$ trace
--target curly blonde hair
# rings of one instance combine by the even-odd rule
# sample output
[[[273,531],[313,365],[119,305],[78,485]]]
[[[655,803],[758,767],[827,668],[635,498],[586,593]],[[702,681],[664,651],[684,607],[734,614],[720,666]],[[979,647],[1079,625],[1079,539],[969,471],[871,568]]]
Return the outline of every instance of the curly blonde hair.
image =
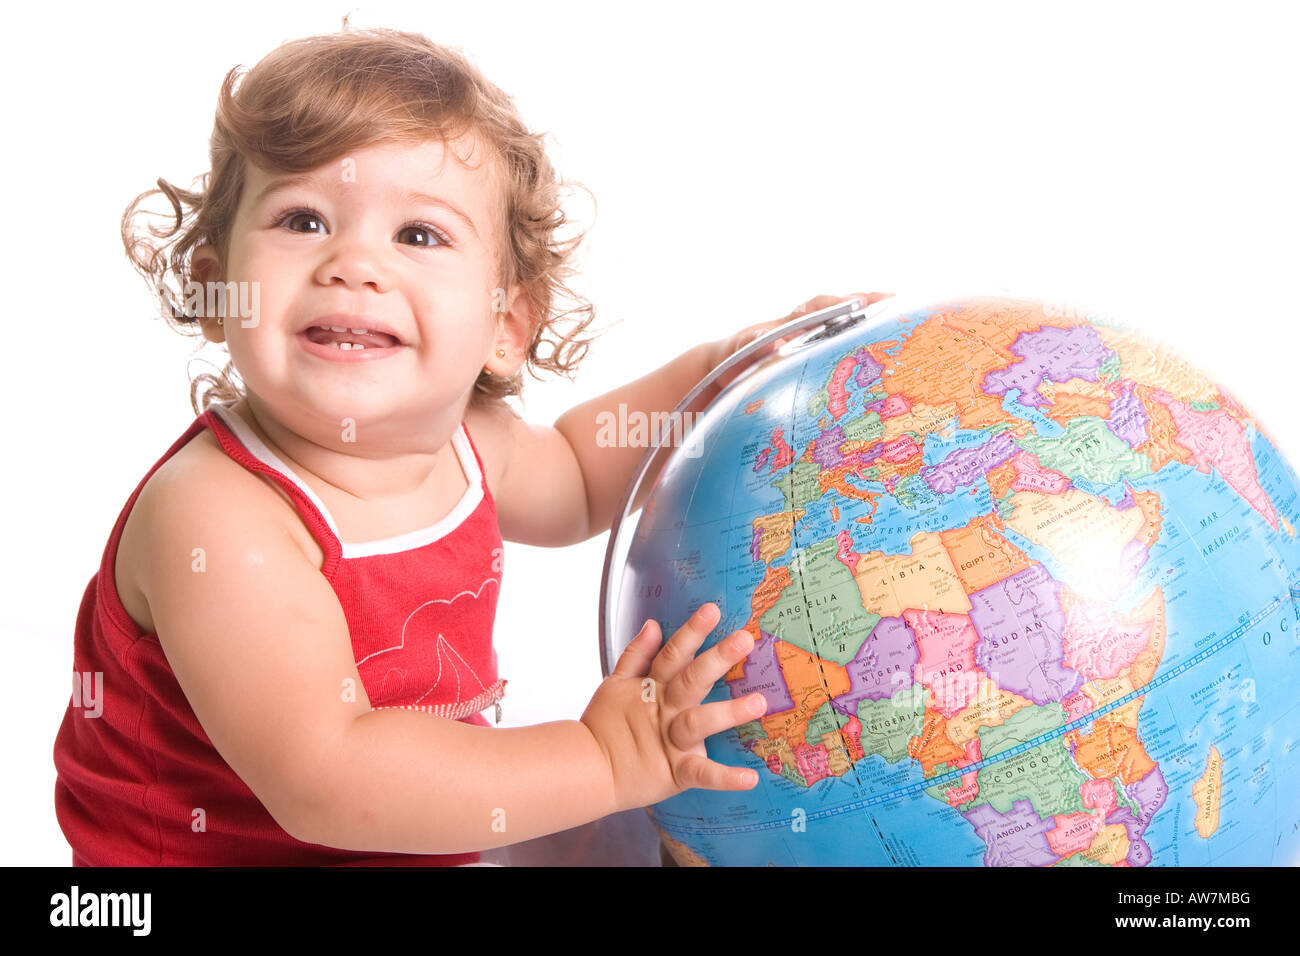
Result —
[[[231,229],[250,163],[275,172],[298,173],[313,170],[357,150],[382,142],[416,143],[437,138],[446,145],[466,133],[485,143],[500,175],[498,269],[502,289],[519,283],[536,311],[523,367],[510,378],[480,371],[470,405],[489,404],[522,392],[524,369],[540,381],[537,369],[572,376],[597,334],[583,335],[595,317],[594,306],[564,284],[576,272],[571,261],[586,232],[561,238],[561,228],[570,223],[560,204],[563,188],[582,185],[560,180],[544,150],[544,135],[527,130],[510,97],[490,81],[458,50],[434,44],[423,35],[383,29],[341,32],[287,42],[270,53],[240,79],[241,66],[230,70],[221,86],[210,146],[211,168],[191,192],[164,181],[135,198],[123,214],[121,229],[127,257],[159,296],[163,319],[183,334],[202,336],[199,319],[180,308],[192,277],[190,255],[196,246],[207,243],[227,262]],[[229,404],[245,394],[231,360],[219,374],[204,373],[191,380],[190,401],[196,414],[215,401]],[[172,205],[170,214],[142,210],[142,202],[161,193]],[[166,219],[163,227],[136,224],[141,216]]]

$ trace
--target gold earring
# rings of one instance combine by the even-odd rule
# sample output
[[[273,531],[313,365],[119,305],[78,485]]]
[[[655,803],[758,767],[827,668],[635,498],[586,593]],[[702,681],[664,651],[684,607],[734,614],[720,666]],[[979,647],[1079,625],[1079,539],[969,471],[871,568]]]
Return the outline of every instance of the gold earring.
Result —
[[[217,320],[218,325],[223,325],[223,317],[218,317]]]
[[[504,358],[506,354],[506,350],[503,348],[497,348],[494,353],[497,358]],[[485,366],[482,371],[488,375],[492,375],[496,374],[492,370]]]

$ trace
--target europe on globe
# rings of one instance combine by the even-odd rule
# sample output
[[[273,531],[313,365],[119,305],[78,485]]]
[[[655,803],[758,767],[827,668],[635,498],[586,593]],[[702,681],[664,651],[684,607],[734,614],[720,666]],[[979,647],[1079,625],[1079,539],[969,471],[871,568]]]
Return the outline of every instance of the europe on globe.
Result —
[[[1300,864],[1300,542],[1295,538],[1300,482],[1266,430],[1224,387],[1137,330],[1041,302],[976,296],[917,307],[888,301],[796,340],[734,381],[693,424],[690,453],[672,452],[639,513],[624,517],[607,561],[603,653],[608,667],[648,618],[670,636],[701,603],[717,602],[723,616],[710,642],[744,627],[756,638],[752,653],[715,686],[707,701],[761,692],[769,702],[765,716],[708,740],[710,758],[759,771],[760,784],[749,792],[687,791],[651,809],[654,822],[679,863],[722,865],[938,865],[1188,866]]]

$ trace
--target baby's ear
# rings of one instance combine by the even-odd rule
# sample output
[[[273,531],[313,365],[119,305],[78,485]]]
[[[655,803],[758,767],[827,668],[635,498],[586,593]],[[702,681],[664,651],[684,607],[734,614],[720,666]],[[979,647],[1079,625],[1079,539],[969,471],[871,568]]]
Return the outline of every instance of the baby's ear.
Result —
[[[523,364],[538,316],[536,307],[521,285],[517,285],[507,294],[497,300],[502,307],[498,310],[497,333],[493,349],[504,348],[505,356],[501,361],[503,375],[510,376]]]
[[[203,282],[216,281],[220,279],[221,264],[218,252],[206,241],[195,246],[191,253],[190,260],[191,271],[196,281]]]
[[[200,283],[206,291],[207,283],[219,281],[221,268],[220,258],[216,250],[210,244],[202,243],[193,249],[190,259],[190,265],[193,281]],[[218,343],[226,341],[224,329],[215,316],[199,315],[199,321],[204,337],[211,342]],[[207,302],[206,292],[202,297],[202,301]],[[186,296],[190,290],[185,290]]]

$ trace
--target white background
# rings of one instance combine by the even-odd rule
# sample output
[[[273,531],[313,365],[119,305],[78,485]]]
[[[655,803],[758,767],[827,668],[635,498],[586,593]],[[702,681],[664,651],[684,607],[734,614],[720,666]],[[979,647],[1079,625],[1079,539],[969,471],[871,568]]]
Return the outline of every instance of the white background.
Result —
[[[525,416],[537,423],[665,363],[693,345],[787,312],[814,294],[866,291],[1036,294],[1095,307],[1158,332],[1236,392],[1293,454],[1300,448],[1300,418],[1294,410],[1298,192],[1296,18],[1283,4],[694,3],[631,6],[564,3],[375,3],[355,9],[352,24],[414,30],[466,51],[516,102],[532,128],[549,132],[559,172],[590,187],[600,205],[577,284],[612,330],[596,344],[575,382],[528,383]],[[0,863],[65,865],[71,855],[54,818],[52,742],[69,698],[73,629],[78,603],[125,498],[190,420],[187,365],[193,346],[153,317],[153,296],[126,262],[117,233],[122,209],[160,175],[183,186],[203,171],[219,81],[235,64],[251,65],[284,40],[338,29],[346,5],[256,3],[26,7],[3,31],[6,321],[4,516],[1,627],[9,667],[0,701],[6,780],[0,807]],[[497,632],[508,724],[579,715],[600,678],[595,617],[605,536],[559,553],[509,544]],[[573,214],[592,221],[581,193]]]

